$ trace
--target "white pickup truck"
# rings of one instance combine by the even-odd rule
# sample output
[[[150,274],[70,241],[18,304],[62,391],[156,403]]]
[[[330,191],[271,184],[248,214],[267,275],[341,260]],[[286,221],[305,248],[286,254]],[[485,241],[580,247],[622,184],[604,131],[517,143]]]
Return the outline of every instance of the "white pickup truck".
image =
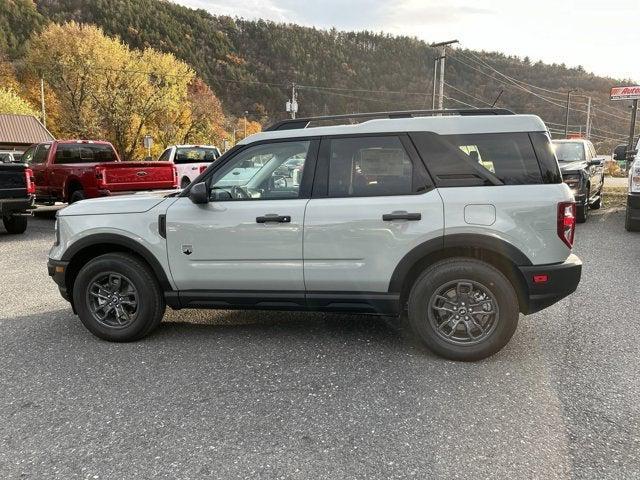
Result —
[[[174,145],[166,148],[159,158],[159,161],[167,161],[172,162],[176,165],[180,188],[184,189],[217,158],[221,156],[221,152],[217,147],[209,145]]]

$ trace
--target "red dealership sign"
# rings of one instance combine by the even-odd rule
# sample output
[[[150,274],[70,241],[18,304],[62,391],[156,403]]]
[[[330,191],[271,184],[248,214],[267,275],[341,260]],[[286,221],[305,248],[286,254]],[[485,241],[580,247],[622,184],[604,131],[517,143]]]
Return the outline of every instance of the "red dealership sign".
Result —
[[[640,99],[640,86],[623,86],[619,87],[614,87],[611,89],[610,98],[612,100],[631,100]]]

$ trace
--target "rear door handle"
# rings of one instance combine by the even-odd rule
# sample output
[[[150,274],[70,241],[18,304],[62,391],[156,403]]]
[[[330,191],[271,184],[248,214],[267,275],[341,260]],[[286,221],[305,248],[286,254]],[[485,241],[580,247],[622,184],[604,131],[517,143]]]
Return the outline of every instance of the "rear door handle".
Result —
[[[291,223],[291,216],[284,215],[284,216],[279,215],[275,214],[266,214],[268,215],[257,217],[256,220],[257,223]]]
[[[401,220],[416,221],[421,221],[421,213],[396,212],[393,212],[388,214],[383,214],[382,218],[384,222],[385,221]]]

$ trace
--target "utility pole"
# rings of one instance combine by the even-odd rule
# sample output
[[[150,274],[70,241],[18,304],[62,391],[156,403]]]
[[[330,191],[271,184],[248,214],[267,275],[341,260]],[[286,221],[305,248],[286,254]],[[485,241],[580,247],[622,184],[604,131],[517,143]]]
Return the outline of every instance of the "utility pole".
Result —
[[[571,93],[577,91],[576,89],[572,89],[567,92],[567,103],[566,107],[565,126],[565,138],[568,138],[569,123],[569,119],[570,101]]]
[[[631,113],[631,122],[628,141],[627,152],[625,164],[625,172],[628,173],[631,161],[634,156],[632,153],[635,147],[634,143],[635,135],[635,130],[637,117],[638,107],[638,99],[634,99],[633,101]]]
[[[591,134],[591,105],[592,99],[589,95],[589,97],[587,97],[587,108],[586,129],[586,137],[589,141],[590,140]]]
[[[437,75],[438,71],[438,64],[441,58],[442,57],[436,57],[434,61],[434,68],[433,83],[432,104],[432,109],[435,110],[436,94]]]
[[[292,82],[292,87],[291,100],[286,101],[286,111],[290,113],[292,119],[296,119],[296,114],[298,110],[297,94],[296,89],[296,84]]]
[[[45,128],[46,128],[46,112],[45,108],[44,89],[44,81],[42,77],[41,76],[40,86],[41,106],[41,110],[42,122]]]
[[[438,96],[438,109],[442,110],[444,106],[444,78],[446,55],[446,47],[454,44],[459,43],[458,40],[449,40],[451,41],[442,42],[431,44],[432,47],[436,48],[440,47],[440,64]]]

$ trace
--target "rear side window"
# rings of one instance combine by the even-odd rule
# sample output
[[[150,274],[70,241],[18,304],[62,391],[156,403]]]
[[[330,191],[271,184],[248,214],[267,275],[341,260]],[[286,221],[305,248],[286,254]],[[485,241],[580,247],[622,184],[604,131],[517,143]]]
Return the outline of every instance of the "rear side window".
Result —
[[[399,138],[395,136],[382,136],[376,137],[335,138],[327,140],[329,156],[328,196],[332,197],[408,195],[414,193],[416,189],[414,178],[414,166],[403,145]]]
[[[527,133],[472,134],[466,135],[439,135],[427,132],[411,134],[418,149],[437,185],[441,187],[456,186],[471,186],[503,184],[507,185],[536,184],[544,183],[531,139]]]
[[[110,145],[98,144],[58,144],[55,155],[55,164],[62,164],[89,163],[97,163],[116,162],[117,158],[113,149]]]

